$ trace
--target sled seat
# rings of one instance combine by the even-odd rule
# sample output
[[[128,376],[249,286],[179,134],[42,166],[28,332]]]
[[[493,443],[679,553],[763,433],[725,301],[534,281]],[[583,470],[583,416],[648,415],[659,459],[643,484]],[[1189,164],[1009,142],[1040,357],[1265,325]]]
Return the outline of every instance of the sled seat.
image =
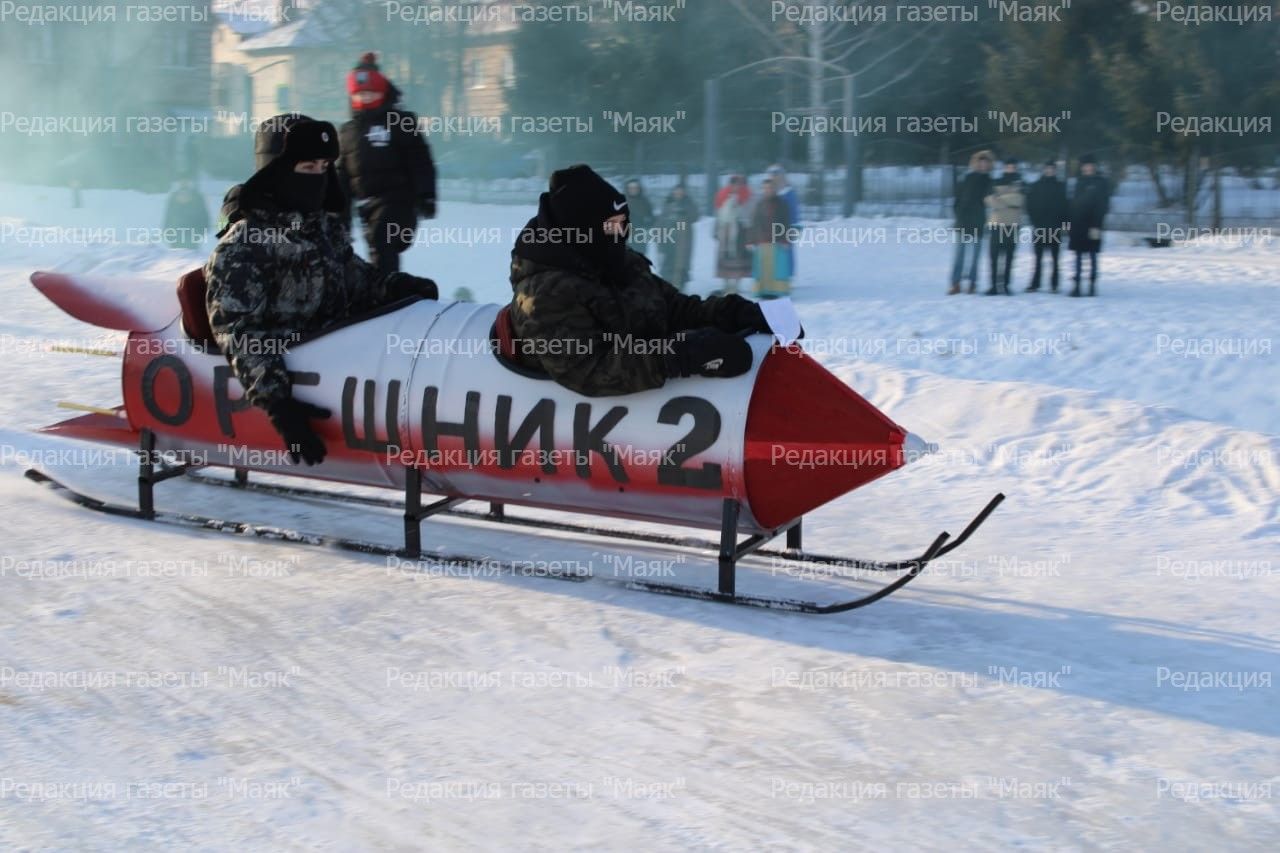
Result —
[[[550,376],[538,366],[519,356],[519,339],[516,334],[510,312],[510,305],[504,305],[498,310],[490,336],[498,361],[505,367],[514,372],[529,378],[549,380]]]
[[[178,300],[181,310],[181,322],[183,330],[191,340],[208,352],[216,354],[220,353],[208,317],[206,302],[207,285],[202,268],[196,268],[180,277],[177,287]]]

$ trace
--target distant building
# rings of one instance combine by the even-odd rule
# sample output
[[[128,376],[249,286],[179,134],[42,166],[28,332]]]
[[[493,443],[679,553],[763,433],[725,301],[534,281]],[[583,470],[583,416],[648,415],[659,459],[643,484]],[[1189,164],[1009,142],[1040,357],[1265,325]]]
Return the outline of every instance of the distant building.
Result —
[[[391,7],[383,0],[214,0],[216,27],[213,37],[213,104],[222,134],[239,133],[248,120],[260,120],[283,111],[298,110],[339,123],[350,115],[344,79],[362,52],[376,51],[382,71],[402,90],[406,104],[424,117],[503,118],[508,112],[508,94],[516,79],[511,39],[517,27],[514,0],[402,0]],[[468,5],[492,10],[470,20],[442,19],[446,10]],[[423,10],[414,24],[414,13]]]
[[[300,110],[333,120],[346,115],[345,73],[351,65],[352,8],[366,4],[347,2],[281,2],[270,0],[215,0],[215,12],[218,22],[213,39],[213,101],[221,129],[226,133],[242,132],[248,124],[285,111]]]

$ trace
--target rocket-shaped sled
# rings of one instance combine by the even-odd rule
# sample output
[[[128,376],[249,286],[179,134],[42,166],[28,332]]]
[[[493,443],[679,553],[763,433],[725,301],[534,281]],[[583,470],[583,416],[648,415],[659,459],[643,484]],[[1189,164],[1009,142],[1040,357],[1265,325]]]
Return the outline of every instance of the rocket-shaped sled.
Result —
[[[495,326],[499,306],[460,302],[411,301],[286,345],[284,351],[297,398],[331,409],[332,418],[315,424],[329,451],[324,463],[312,468],[289,464],[279,437],[262,411],[248,404],[226,358],[188,333],[201,325],[202,295],[187,293],[185,318],[178,297],[129,283],[42,272],[32,275],[32,284],[66,312],[94,325],[130,332],[123,359],[123,405],[114,417],[97,412],[46,427],[57,435],[136,446],[142,429],[154,432],[157,450],[182,451],[202,464],[296,474],[354,484],[404,488],[406,467],[420,468],[424,491],[442,495],[719,529],[725,497],[739,501],[738,530],[751,533],[773,530],[903,465],[907,432],[797,348],[776,347],[766,334],[750,338],[755,355],[752,371],[732,379],[678,379],[650,392],[588,399],[502,359]],[[203,290],[199,271],[186,276],[178,291]]]
[[[154,510],[152,484],[195,467],[218,466],[405,490],[405,547],[401,549],[307,534],[284,537],[373,553],[421,554],[419,521],[464,500],[488,501],[497,513],[507,503],[720,530],[718,589],[629,581],[632,588],[738,604],[820,613],[841,612],[879,600],[918,576],[928,561],[960,546],[1004,498],[998,494],[954,541],[943,532],[919,558],[889,564],[801,553],[799,520],[810,511],[905,464],[909,454],[927,447],[797,348],[776,346],[769,335],[751,336],[755,360],[749,373],[730,379],[680,378],[652,391],[608,398],[586,398],[504,359],[511,344],[509,326],[499,305],[413,300],[391,305],[320,333],[281,344],[297,398],[331,410],[331,419],[312,422],[329,449],[322,465],[292,465],[265,413],[251,405],[208,329],[202,272],[184,275],[176,293],[131,282],[43,272],[32,274],[32,284],[69,315],[98,326],[128,332],[122,366],[123,404],[47,426],[46,433],[141,448],[138,509],[96,500],[33,470],[27,475],[87,507],[115,514],[281,538],[278,530]],[[863,598],[829,605],[735,594],[735,561],[755,551],[813,562],[907,574]],[[664,541],[662,536],[559,524],[556,529]],[[176,453],[185,464],[156,471],[156,453]],[[765,552],[760,546],[785,531],[789,552]],[[444,496],[430,507],[420,504],[423,491]]]
[[[738,528],[745,533],[773,530],[905,464],[907,432],[797,348],[775,346],[766,334],[750,338],[755,355],[752,371],[734,379],[675,379],[659,389],[619,397],[587,398],[505,362],[498,347],[495,305],[417,300],[356,319],[321,334],[282,345],[298,398],[330,409],[334,417],[315,425],[330,450],[324,463],[311,469],[289,464],[279,437],[262,411],[248,404],[224,356],[187,333],[202,326],[192,310],[203,304],[199,271],[183,278],[188,316],[184,318],[178,297],[130,283],[49,273],[33,273],[32,283],[68,314],[98,326],[130,332],[123,359],[123,403],[116,416],[89,414],[46,427],[48,433],[136,446],[142,429],[154,432],[157,450],[182,451],[202,464],[296,474],[355,484],[404,488],[406,467],[420,468],[424,491],[443,495],[719,529],[724,498],[739,500]]]

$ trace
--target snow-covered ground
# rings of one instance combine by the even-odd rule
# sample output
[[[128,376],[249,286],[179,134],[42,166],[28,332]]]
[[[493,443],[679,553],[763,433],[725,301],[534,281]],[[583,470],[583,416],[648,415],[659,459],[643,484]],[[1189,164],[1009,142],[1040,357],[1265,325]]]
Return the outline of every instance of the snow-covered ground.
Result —
[[[131,273],[166,287],[203,255],[130,244],[22,227],[149,228],[158,225],[163,197],[87,191],[83,210],[69,210],[65,189],[0,188],[0,348],[8,376],[0,405],[0,846],[7,848],[386,849],[690,849],[1068,848],[1274,849],[1280,840],[1280,627],[1280,494],[1279,243],[1201,243],[1154,251],[1109,234],[1098,300],[1023,294],[1030,251],[1020,247],[1015,298],[944,297],[950,258],[932,220],[870,219],[828,223],[801,252],[796,296],[814,356],[901,424],[943,446],[941,452],[818,510],[805,524],[809,548],[878,558],[910,555],[942,528],[955,530],[996,490],[1010,498],[971,542],[904,591],[868,609],[833,617],[794,616],[655,597],[601,585],[407,571],[386,561],[121,521],[77,510],[22,479],[24,467],[41,462],[99,496],[128,500],[135,476],[127,454],[77,470],[76,446],[29,432],[63,416],[55,402],[118,403],[117,362],[48,351],[51,340],[108,348],[120,338],[65,317],[26,283],[34,268]],[[505,299],[508,242],[529,208],[447,204],[435,243],[411,251],[405,267],[492,301]],[[170,482],[158,494],[171,507],[395,542],[396,514],[345,510]],[[428,535],[457,551],[577,564],[608,575],[628,556],[657,563],[668,551],[485,529],[454,520],[427,522]],[[742,587],[808,595],[810,581],[781,566],[746,574]],[[683,554],[674,567],[682,580],[710,580],[710,560]],[[692,290],[713,289],[710,242],[700,241]]]

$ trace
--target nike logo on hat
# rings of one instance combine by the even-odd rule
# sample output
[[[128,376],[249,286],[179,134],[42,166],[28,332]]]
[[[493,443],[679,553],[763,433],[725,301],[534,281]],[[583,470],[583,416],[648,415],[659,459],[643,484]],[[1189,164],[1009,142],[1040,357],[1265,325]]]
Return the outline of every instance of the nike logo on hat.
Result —
[[[616,202],[613,202],[613,208],[615,211],[619,211],[627,206],[627,202],[625,201],[620,203]]]

